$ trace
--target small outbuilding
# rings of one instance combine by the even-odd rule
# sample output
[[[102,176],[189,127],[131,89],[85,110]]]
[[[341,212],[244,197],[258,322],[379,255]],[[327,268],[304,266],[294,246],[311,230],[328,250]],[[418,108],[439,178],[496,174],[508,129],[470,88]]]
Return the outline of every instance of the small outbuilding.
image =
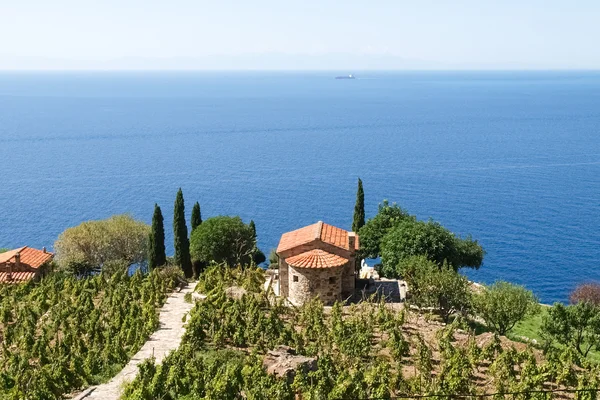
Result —
[[[0,283],[19,283],[37,279],[45,273],[48,265],[53,257],[53,253],[49,252],[44,248],[40,250],[25,246],[20,248],[8,251],[0,254]]]
[[[359,238],[355,233],[320,222],[283,234],[276,251],[279,258],[279,295],[285,297],[294,305],[299,305],[317,296],[326,304],[331,304],[338,300],[351,296],[355,289],[356,272],[358,268],[356,253],[359,248]]]

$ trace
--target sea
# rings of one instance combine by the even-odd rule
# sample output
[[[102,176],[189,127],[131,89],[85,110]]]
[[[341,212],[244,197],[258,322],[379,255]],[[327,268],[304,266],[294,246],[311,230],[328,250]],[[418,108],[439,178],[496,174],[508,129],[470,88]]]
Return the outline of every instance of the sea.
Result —
[[[484,283],[506,280],[527,286],[544,302],[568,301],[569,292],[579,283],[600,280],[600,72],[417,72],[330,71],[315,72],[0,72],[0,248],[27,246],[52,248],[59,233],[82,222],[126,212],[149,224],[155,202],[161,206],[165,218],[168,252],[172,252],[172,214],[176,191],[182,187],[188,218],[194,201],[200,202],[203,219],[218,215],[236,215],[257,225],[259,247],[267,254],[277,246],[280,234],[321,220],[349,230],[351,226],[358,178],[363,179],[367,217],[373,217],[383,199],[396,203],[421,219],[435,219],[460,236],[472,235],[487,251],[482,268],[463,271],[473,280]],[[335,80],[336,75],[353,73],[357,79]]]

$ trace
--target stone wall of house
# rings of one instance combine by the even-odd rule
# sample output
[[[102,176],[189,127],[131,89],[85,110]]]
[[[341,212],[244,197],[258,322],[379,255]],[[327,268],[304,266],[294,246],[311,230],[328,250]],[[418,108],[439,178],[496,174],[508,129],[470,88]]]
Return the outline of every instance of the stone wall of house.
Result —
[[[288,300],[295,305],[300,305],[318,295],[323,302],[329,305],[342,298],[342,274],[346,265],[338,267],[330,268],[296,268],[288,266]]]
[[[356,273],[355,260],[353,256],[345,266],[344,265],[342,276],[342,295],[346,298],[352,296],[354,293],[356,285]]]
[[[281,283],[280,284],[280,295],[286,297],[290,297],[289,290],[291,281],[289,277],[288,266],[284,259],[315,249],[321,249],[325,251],[348,259],[350,263],[343,269],[341,281],[343,295],[347,297],[353,294],[355,289],[356,270],[355,263],[356,265],[355,250],[349,251],[323,242],[318,239],[313,242],[301,245],[285,251],[279,254],[279,267]]]
[[[283,297],[288,297],[289,293],[289,288],[288,284],[289,284],[288,278],[289,274],[288,271],[288,266],[284,259],[280,257],[279,260],[279,295]]]

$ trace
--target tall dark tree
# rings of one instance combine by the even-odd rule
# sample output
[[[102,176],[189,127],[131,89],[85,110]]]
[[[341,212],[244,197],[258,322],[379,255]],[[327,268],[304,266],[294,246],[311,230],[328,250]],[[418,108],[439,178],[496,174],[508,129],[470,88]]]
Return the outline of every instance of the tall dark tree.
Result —
[[[266,257],[264,253],[257,247],[257,235],[255,223],[252,219],[249,224],[249,227],[253,235],[255,246],[253,257],[253,260],[256,265],[258,265],[266,261]]]
[[[180,265],[186,277],[192,277],[193,273],[190,255],[188,233],[185,218],[185,211],[184,200],[181,188],[180,188],[177,194],[174,207],[174,219],[173,223],[174,237],[174,243],[175,253],[174,258],[176,264]]]
[[[352,227],[352,231],[357,232],[365,225],[365,219],[364,198],[364,194],[362,181],[359,177],[358,181],[358,185],[356,201],[354,212],[354,215]]]
[[[164,220],[160,207],[156,203],[153,216],[151,231],[149,237],[149,246],[148,265],[150,269],[167,264],[166,263],[165,243]]]
[[[198,202],[196,202],[193,207],[191,217],[191,229],[192,233],[193,231],[196,227],[202,223],[201,213],[200,206]]]

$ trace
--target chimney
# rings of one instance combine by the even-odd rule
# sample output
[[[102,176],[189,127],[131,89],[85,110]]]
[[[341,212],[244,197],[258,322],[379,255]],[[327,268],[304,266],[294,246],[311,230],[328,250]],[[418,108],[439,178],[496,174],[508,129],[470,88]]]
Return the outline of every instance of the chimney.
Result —
[[[348,241],[349,249],[352,253],[353,252],[355,251],[356,233],[354,232],[348,232]]]
[[[43,253],[47,253],[46,247],[43,247],[42,250]]]

